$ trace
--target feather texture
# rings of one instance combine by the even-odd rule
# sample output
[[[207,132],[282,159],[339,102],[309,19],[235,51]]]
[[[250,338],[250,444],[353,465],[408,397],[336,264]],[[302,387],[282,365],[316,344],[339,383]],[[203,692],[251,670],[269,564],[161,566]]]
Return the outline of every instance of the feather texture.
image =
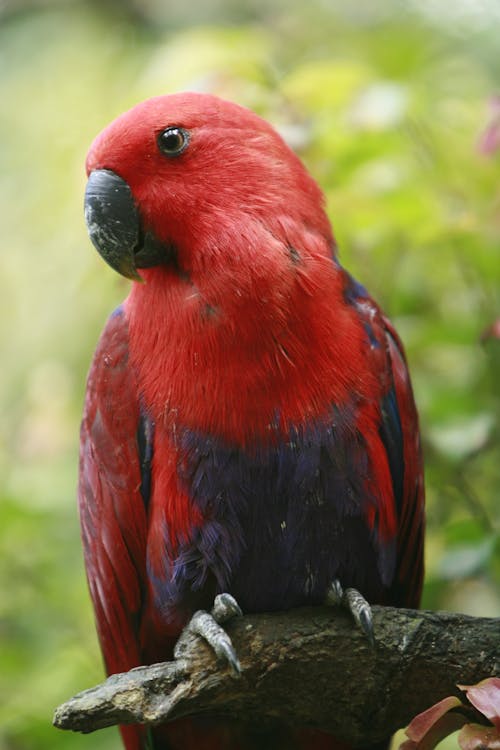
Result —
[[[297,159],[268,125],[248,111],[208,96],[191,94],[153,99],[119,118],[97,140],[88,157],[88,170],[111,169],[129,184],[146,230],[169,248],[168,261],[141,271],[146,284],[134,284],[125,304],[108,320],[90,371],[82,429],[79,498],[87,571],[107,672],[170,658],[176,637],[195,609],[210,606],[216,592],[232,592],[247,613],[321,603],[333,578],[356,588],[372,603],[419,606],[423,570],[423,480],[417,416],[402,345],[393,328],[366,291],[340,266],[320,191]],[[155,747],[211,748],[292,747],[340,747],[338,742],[320,733],[283,729],[269,739],[242,725],[183,721],[154,731]],[[164,159],[150,137],[167,125],[190,129],[190,144],[178,159]],[[138,727],[123,730],[127,750],[144,747],[145,733]]]

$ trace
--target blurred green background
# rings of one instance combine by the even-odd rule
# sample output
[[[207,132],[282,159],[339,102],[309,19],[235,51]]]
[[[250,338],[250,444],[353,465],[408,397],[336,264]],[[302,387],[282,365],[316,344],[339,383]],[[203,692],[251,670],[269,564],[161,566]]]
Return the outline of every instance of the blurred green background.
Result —
[[[126,293],[128,285],[102,263],[87,239],[82,213],[85,152],[94,135],[116,115],[145,97],[187,88],[214,92],[252,107],[275,124],[299,152],[324,189],[344,264],[366,284],[395,322],[406,344],[421,416],[427,469],[428,523],[425,607],[459,610],[478,615],[500,615],[499,493],[500,489],[500,340],[480,335],[500,316],[500,105],[494,94],[500,91],[500,5],[496,2],[381,0],[371,2],[228,0],[183,3],[155,0],[64,2],[0,2],[0,219],[2,250],[0,257],[2,363],[0,381],[3,398],[0,420],[1,503],[0,508],[0,750],[119,748],[115,729],[84,738],[51,729],[52,708],[75,692],[101,680],[102,670],[84,576],[75,501],[78,431],[86,372],[99,332],[108,314]]]

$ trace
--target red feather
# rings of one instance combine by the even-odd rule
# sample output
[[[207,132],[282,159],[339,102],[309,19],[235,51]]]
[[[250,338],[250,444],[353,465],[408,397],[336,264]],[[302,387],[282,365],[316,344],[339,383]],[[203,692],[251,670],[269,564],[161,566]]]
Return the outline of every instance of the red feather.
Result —
[[[417,416],[402,346],[393,328],[367,294],[339,265],[322,195],[302,164],[267,123],[244,109],[209,96],[190,94],[155,98],[121,116],[95,140],[87,161],[88,171],[111,170],[128,184],[146,230],[167,248],[175,248],[175,261],[140,270],[146,284],[135,283],[121,311],[110,319],[100,341],[89,378],[81,441],[80,508],[87,572],[106,666],[109,673],[171,657],[174,641],[195,607],[207,606],[224,580],[242,594],[249,610],[259,609],[257,593],[245,582],[253,573],[248,561],[276,553],[272,496],[263,507],[250,477],[261,477],[264,500],[273,479],[268,466],[296,459],[294,470],[306,472],[300,481],[325,494],[317,517],[332,505],[327,522],[343,525],[332,532],[346,538],[332,545],[332,559],[351,543],[346,559],[334,559],[340,570],[364,586],[374,602],[418,607],[423,575],[423,481]],[[238,748],[246,730],[240,725],[180,721],[157,731],[155,741],[182,748]],[[157,150],[156,135],[168,126],[180,126],[190,132],[189,147],[177,158],[167,158]],[[153,427],[150,489],[145,492],[138,433],[144,413]],[[308,730],[287,738],[298,747],[340,747],[334,739]],[[301,541],[295,541],[294,559],[305,584],[312,592],[324,569],[306,574],[308,550],[300,570]],[[139,728],[124,729],[127,750],[139,749],[144,736]],[[300,535],[321,549],[325,542],[311,515],[313,522]],[[290,470],[283,469],[273,491],[290,481]],[[299,481],[291,487],[290,510],[299,496]],[[326,487],[340,486],[338,498],[329,496]],[[305,506],[315,494],[303,496]]]

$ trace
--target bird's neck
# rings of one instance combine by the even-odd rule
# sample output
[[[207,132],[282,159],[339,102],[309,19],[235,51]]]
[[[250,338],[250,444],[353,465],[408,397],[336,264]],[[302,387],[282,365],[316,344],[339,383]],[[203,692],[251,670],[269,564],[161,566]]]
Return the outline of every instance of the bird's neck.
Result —
[[[131,360],[137,372],[142,397],[151,410],[153,419],[164,419],[168,426],[180,425],[219,435],[239,444],[267,435],[277,419],[284,431],[289,424],[301,424],[329,409],[333,401],[343,402],[352,386],[357,363],[362,355],[361,334],[350,312],[343,303],[343,272],[325,252],[303,254],[287,244],[257,252],[253,263],[235,249],[225,260],[216,251],[203,257],[209,267],[188,275],[167,269],[154,268],[145,273],[146,285],[135,284],[125,306],[129,327]]]

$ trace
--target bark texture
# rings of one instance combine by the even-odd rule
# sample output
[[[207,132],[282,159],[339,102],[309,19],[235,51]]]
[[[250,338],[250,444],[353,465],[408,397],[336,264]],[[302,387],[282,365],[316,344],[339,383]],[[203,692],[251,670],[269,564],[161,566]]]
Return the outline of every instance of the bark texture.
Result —
[[[159,723],[188,715],[207,714],[225,715],[261,724],[280,722],[329,730],[344,741],[360,746],[377,742],[407,724],[418,713],[447,695],[459,693],[455,684],[471,684],[489,676],[500,676],[500,620],[470,617],[458,614],[373,607],[376,646],[372,648],[347,614],[327,608],[301,609],[283,613],[252,615],[234,619],[226,627],[239,656],[242,668],[241,678],[235,677],[226,665],[219,665],[209,647],[197,636],[188,636],[176,661],[133,669],[129,672],[112,676],[100,685],[82,692],[57,708],[54,718],[55,727],[88,733],[115,724],[138,723]]]

